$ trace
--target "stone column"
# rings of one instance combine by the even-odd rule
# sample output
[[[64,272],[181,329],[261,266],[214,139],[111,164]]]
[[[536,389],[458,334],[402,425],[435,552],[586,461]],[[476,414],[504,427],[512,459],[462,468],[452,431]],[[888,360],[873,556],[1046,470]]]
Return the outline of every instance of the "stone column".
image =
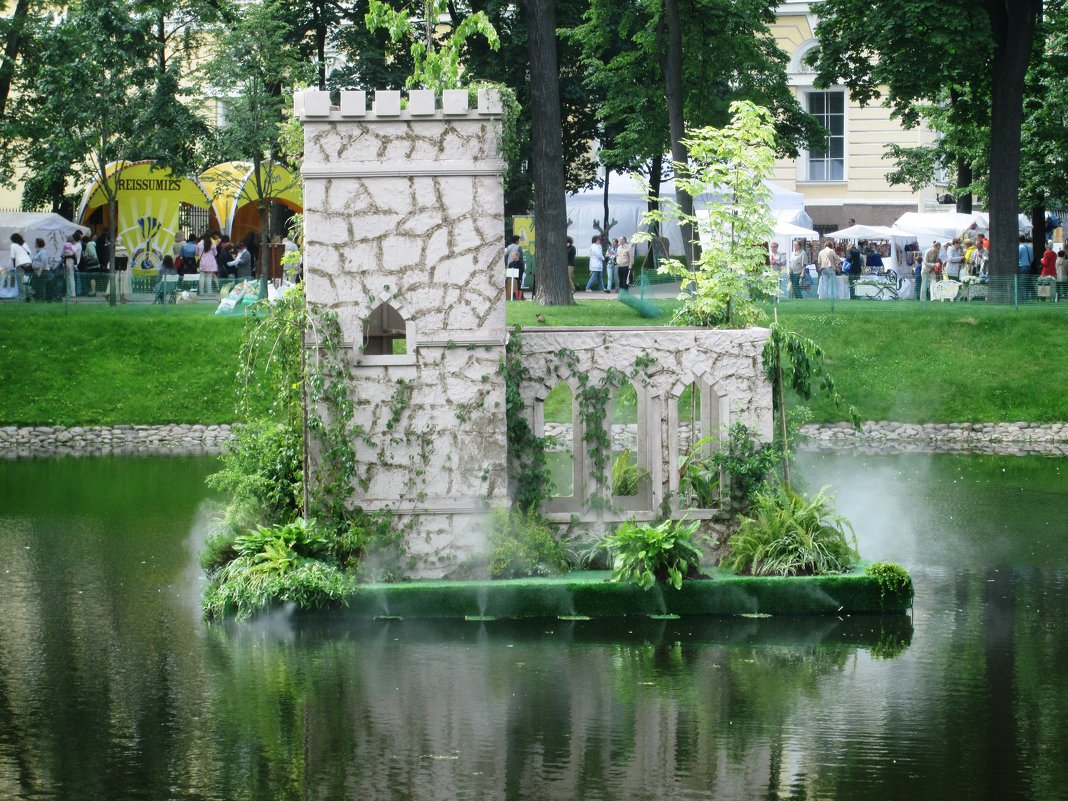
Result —
[[[356,421],[371,442],[357,441],[357,454],[368,479],[366,488],[354,487],[352,503],[368,510],[391,509],[419,560],[418,575],[441,575],[480,544],[486,510],[507,504],[505,388],[499,369],[505,342],[502,162],[497,154],[501,106],[497,92],[480,90],[477,108],[469,108],[467,91],[410,91],[405,105],[398,91],[377,91],[369,109],[365,92],[342,92],[339,108],[330,105],[328,93],[308,89],[295,97],[295,112],[305,125],[305,278],[308,301],[337,312],[350,358]]]

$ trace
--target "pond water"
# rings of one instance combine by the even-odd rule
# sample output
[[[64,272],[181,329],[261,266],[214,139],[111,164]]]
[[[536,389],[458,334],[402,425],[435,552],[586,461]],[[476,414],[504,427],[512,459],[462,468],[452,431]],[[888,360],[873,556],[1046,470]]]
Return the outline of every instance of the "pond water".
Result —
[[[340,618],[294,621],[281,614],[244,626],[207,626],[199,618],[194,555],[209,513],[201,478],[215,467],[210,459],[90,459],[0,463],[0,799],[644,799],[1068,799],[1068,536],[1068,462],[1053,459],[943,456],[854,457],[809,455],[802,460],[811,485],[835,484],[841,509],[855,521],[864,556],[899,560],[912,570],[918,589],[912,617],[483,623],[351,622]]]

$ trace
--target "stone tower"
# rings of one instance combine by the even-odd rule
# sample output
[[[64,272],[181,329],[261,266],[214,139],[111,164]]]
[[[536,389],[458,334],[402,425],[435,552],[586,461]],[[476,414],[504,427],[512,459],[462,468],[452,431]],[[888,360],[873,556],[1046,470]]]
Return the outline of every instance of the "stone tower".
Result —
[[[308,300],[337,312],[350,362],[356,421],[364,433],[355,446],[367,484],[353,488],[352,502],[369,511],[388,508],[408,533],[409,548],[419,557],[419,575],[439,575],[480,543],[486,510],[507,504],[505,386],[500,370],[505,341],[502,162],[498,155],[501,103],[496,91],[480,90],[476,108],[470,108],[467,90],[409,91],[406,103],[397,91],[377,91],[369,108],[364,91],[342,91],[339,106],[331,106],[328,92],[306,90],[295,95],[295,110],[305,129],[305,280]]]

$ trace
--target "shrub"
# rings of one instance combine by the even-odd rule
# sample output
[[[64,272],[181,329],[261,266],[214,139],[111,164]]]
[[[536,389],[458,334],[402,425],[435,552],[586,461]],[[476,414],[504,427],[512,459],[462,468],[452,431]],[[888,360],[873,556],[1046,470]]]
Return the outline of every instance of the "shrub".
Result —
[[[758,492],[751,509],[752,516],[742,516],[739,531],[729,539],[730,554],[723,563],[737,572],[758,575],[814,575],[843,572],[857,560],[855,537],[851,525],[845,518],[834,512],[831,500],[822,490],[810,499],[784,487]]]
[[[232,496],[237,506],[227,514],[238,519],[233,522],[240,527],[244,521],[239,518],[256,517],[262,523],[271,524],[292,519],[303,511],[302,469],[303,439],[299,426],[278,424],[261,418],[239,428],[222,461],[223,469],[207,478],[209,486]]]
[[[658,525],[639,525],[632,520],[624,523],[614,533],[603,538],[599,546],[610,553],[613,567],[612,581],[632,581],[649,590],[657,581],[667,581],[678,590],[683,579],[697,577],[702,554],[695,540],[698,524],[697,520],[690,523],[668,520]]]
[[[865,570],[865,574],[875,578],[880,588],[880,598],[885,603],[889,596],[891,600],[901,599],[907,602],[913,597],[914,591],[911,576],[905,568],[895,562],[881,561],[870,564]]]
[[[489,539],[489,572],[492,578],[509,578],[552,575],[570,571],[576,557],[566,546],[555,537],[553,528],[547,521],[535,512],[498,510],[492,515]]]
[[[354,587],[354,579],[335,566],[318,560],[297,558],[285,560],[285,568],[281,569],[282,562],[272,558],[258,559],[254,556],[240,556],[226,565],[206,590],[203,601],[205,613],[210,619],[232,615],[241,620],[268,608],[290,602],[302,608],[319,607],[332,603],[344,603]]]
[[[329,603],[344,602],[354,583],[353,575],[342,570],[331,556],[331,538],[311,521],[298,519],[288,524],[258,528],[248,534],[233,538],[232,549],[237,555],[211,575],[204,599],[205,612],[210,618],[232,614],[244,618],[268,608],[289,602],[295,603],[302,608],[323,606]]]

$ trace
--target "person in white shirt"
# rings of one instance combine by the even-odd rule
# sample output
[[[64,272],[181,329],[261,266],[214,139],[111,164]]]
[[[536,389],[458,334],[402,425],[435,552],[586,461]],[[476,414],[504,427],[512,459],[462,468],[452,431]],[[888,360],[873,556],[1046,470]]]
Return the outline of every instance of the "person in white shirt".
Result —
[[[793,249],[789,259],[789,273],[793,297],[799,300],[802,296],[801,291],[801,279],[804,268],[805,253],[803,249],[803,243],[799,240],[794,240],[793,245]]]
[[[27,274],[31,271],[32,257],[25,245],[23,237],[17,232],[10,235],[11,244],[10,253],[12,267],[20,289],[20,297],[28,302],[31,298]]]
[[[595,278],[600,289],[607,293],[609,290],[605,288],[602,275],[604,268],[604,254],[601,245],[601,238],[598,236],[593,236],[589,250],[589,261],[590,277],[586,287],[587,292],[591,291]]]

